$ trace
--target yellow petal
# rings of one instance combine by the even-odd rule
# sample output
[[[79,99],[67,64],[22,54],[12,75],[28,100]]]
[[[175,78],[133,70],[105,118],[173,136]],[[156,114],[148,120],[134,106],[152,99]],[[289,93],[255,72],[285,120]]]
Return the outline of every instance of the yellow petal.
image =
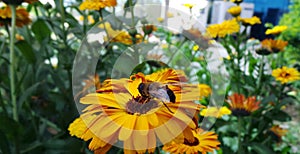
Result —
[[[133,81],[128,83],[128,89],[129,87],[128,91],[129,90],[131,95],[135,97],[136,97],[141,94],[139,92],[138,90],[138,86],[140,85],[141,82],[142,84],[142,78],[137,78]]]
[[[152,113],[147,115],[149,124],[153,127],[156,127],[159,123],[158,117],[157,117],[156,113]]]
[[[124,126],[120,129],[119,136],[119,140],[123,140],[124,141],[128,139],[131,135],[135,125],[137,117],[136,115],[127,115],[127,119],[123,125]]]

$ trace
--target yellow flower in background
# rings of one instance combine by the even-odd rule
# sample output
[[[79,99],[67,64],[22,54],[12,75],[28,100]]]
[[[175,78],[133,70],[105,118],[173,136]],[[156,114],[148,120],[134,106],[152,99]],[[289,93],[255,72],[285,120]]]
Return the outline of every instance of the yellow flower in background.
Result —
[[[229,115],[231,114],[231,110],[230,110],[225,106],[224,106],[220,108],[214,107],[209,107],[201,110],[200,115],[202,116],[209,117],[213,117],[220,118],[225,115]]]
[[[300,74],[297,69],[293,68],[289,68],[285,66],[281,67],[283,68],[278,68],[272,71],[272,75],[276,80],[281,82],[281,84],[285,84],[286,83],[295,81],[300,79]]]
[[[22,35],[18,34],[15,35],[16,40],[20,41],[24,40],[24,37]]]
[[[196,6],[196,4],[186,3],[182,5],[186,7],[188,8],[191,9],[195,6]]]
[[[21,27],[30,23],[31,23],[31,19],[29,18],[29,14],[26,9],[22,8],[17,8],[16,11],[16,25],[17,27]],[[0,8],[0,26],[9,25],[11,24],[11,16],[12,18],[11,10],[9,6],[5,6],[4,8]]]
[[[160,17],[158,17],[157,20],[159,22],[163,22],[164,20],[164,18]]]
[[[80,10],[99,10],[106,7],[113,7],[117,5],[117,1],[115,0],[85,0],[84,3],[83,1],[79,7]]]
[[[88,15],[87,18],[87,22],[88,20],[89,24],[94,24],[95,22],[95,21],[92,15]],[[79,21],[84,21],[84,16],[80,16],[79,19]]]
[[[256,98],[257,97],[253,96],[246,98],[245,97],[243,94],[239,94],[235,93],[233,95],[229,96],[228,97],[227,103],[230,105],[230,110],[231,110],[233,115],[238,116],[249,116],[250,114],[258,109],[259,109],[260,102],[256,100]]]
[[[270,34],[276,35],[279,34],[284,31],[289,27],[286,26],[276,26],[271,29],[266,29],[268,30],[264,33],[267,35],[271,35]]]
[[[260,18],[259,18],[255,16],[254,16],[250,18],[242,18],[238,19],[242,22],[242,24],[246,26],[250,25],[261,24],[261,22]]]
[[[282,137],[286,135],[288,131],[288,129],[281,128],[279,125],[275,125],[271,127],[269,131],[272,136],[277,142],[281,142],[282,138]]]
[[[280,40],[266,39],[261,42],[262,48],[266,49],[271,52],[276,53],[277,53],[284,50],[284,49],[288,44],[288,42],[286,41]]]
[[[199,50],[199,46],[198,45],[194,45],[193,48],[194,51],[198,51]]]
[[[83,114],[72,123],[69,127],[70,134],[85,140],[86,141],[92,139],[89,145],[90,150],[98,149],[109,148],[109,145],[119,141],[124,142],[124,153],[136,152],[142,153],[155,151],[157,140],[164,144],[168,143],[183,132],[184,138],[188,138],[191,142],[195,142],[191,132],[198,127],[198,123],[193,122],[193,112],[198,113],[203,106],[192,102],[200,99],[199,95],[199,86],[190,84],[180,84],[187,80],[182,71],[178,71],[171,69],[165,69],[158,72],[147,75],[140,73],[133,75],[128,79],[112,79],[106,80],[104,85],[94,93],[89,94],[81,98],[80,102],[88,106],[83,110]],[[154,98],[146,98],[140,94],[138,88],[141,83],[148,83],[155,82],[163,84],[169,84],[168,88],[174,92],[175,98],[175,103],[169,102],[165,102],[166,106],[162,104],[162,100]],[[206,143],[201,141],[201,144]]]
[[[197,131],[193,131],[194,141],[192,142],[188,142],[190,141],[184,138],[184,142],[180,142],[175,140],[163,146],[163,150],[167,152],[169,152],[173,154],[184,154],[182,153],[189,154],[195,154],[201,152],[199,153],[205,154],[208,152],[212,152],[215,150],[219,149],[220,142],[218,140],[218,135],[213,132],[206,132],[200,129],[195,130]]]
[[[206,30],[209,35],[214,38],[219,37],[221,38],[234,33],[239,32],[240,28],[240,26],[237,21],[233,19],[234,20],[227,20],[220,24],[213,24],[209,26],[208,27]]]
[[[233,16],[235,17],[240,15],[242,10],[243,9],[239,6],[234,6],[230,7],[227,11],[229,13]]]

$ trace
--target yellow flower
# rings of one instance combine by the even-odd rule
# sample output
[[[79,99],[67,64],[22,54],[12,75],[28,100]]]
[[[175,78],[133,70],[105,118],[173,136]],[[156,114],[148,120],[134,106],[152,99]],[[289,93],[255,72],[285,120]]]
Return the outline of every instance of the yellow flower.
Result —
[[[246,26],[250,25],[261,24],[261,22],[260,18],[259,18],[255,16],[254,16],[250,18],[242,18],[238,19],[242,22],[242,24]]]
[[[160,17],[158,17],[157,20],[159,22],[163,22],[164,20],[164,18]]]
[[[230,1],[239,5],[239,4],[243,2],[243,0],[230,0]]]
[[[277,40],[270,39],[266,39],[261,42],[262,48],[266,49],[270,52],[273,53],[277,53],[284,50],[284,49],[288,44],[288,42],[287,41]]]
[[[191,9],[195,6],[196,6],[196,4],[186,3],[182,5],[186,7],[188,8]]]
[[[87,20],[90,24],[94,24],[95,22],[94,18],[92,17],[94,16],[89,15],[87,16]],[[79,19],[79,21],[84,21],[84,16],[80,16]]]
[[[282,138],[282,136],[287,135],[285,134],[289,131],[286,129],[282,128],[278,125],[275,125],[270,128],[269,132],[274,138],[277,142],[281,142]]]
[[[214,38],[219,37],[221,38],[234,33],[239,32],[240,28],[240,27],[237,21],[233,19],[234,20],[227,20],[220,24],[215,24],[208,26],[207,30],[206,30],[209,35]]]
[[[24,40],[24,37],[22,35],[18,34],[15,35],[16,40],[20,41]]]
[[[84,3],[83,1],[79,7],[80,10],[99,10],[106,7],[113,7],[117,5],[117,1],[115,0],[85,0]]]
[[[109,22],[105,22],[104,24],[100,24],[99,27],[99,28],[106,29],[109,38],[106,38],[106,41],[117,42],[123,43],[124,44],[129,45],[133,44],[133,39],[131,35],[126,31],[122,30],[114,30],[111,26]],[[135,43],[139,43],[142,42],[142,36],[140,34],[136,34],[135,38]]]
[[[278,68],[272,71],[272,75],[276,80],[281,82],[283,84],[290,82],[295,81],[300,79],[300,74],[297,69],[293,68],[288,68],[285,66],[281,67],[283,68]]]
[[[31,19],[29,18],[29,14],[26,9],[22,8],[17,8],[16,11],[16,25],[17,27],[21,27],[30,23],[31,23]],[[5,7],[0,9],[0,26],[9,25],[11,24],[11,16],[12,18],[11,10],[9,6],[5,6]]]
[[[250,115],[250,114],[258,109],[259,109],[260,102],[256,101],[256,97],[254,96],[249,97],[246,99],[244,95],[235,93],[233,95],[229,96],[227,101],[231,108],[232,114],[236,116],[246,116]]]
[[[193,131],[194,140],[193,142],[189,142],[185,137],[183,142],[179,142],[175,140],[170,143],[166,144],[163,148],[164,151],[169,152],[173,154],[184,154],[182,153],[189,154],[193,154],[201,152],[199,153],[205,154],[208,152],[212,152],[216,149],[219,149],[220,142],[218,140],[218,136],[213,132],[204,132],[203,130],[199,129],[195,130],[197,131]]]
[[[200,48],[199,47],[198,45],[194,45],[193,48],[194,51],[196,51]]]
[[[167,69],[148,75],[141,73],[134,74],[128,79],[112,79],[106,80],[104,85],[94,93],[88,94],[79,101],[87,106],[80,117],[70,124],[69,128],[70,134],[85,140],[86,141],[92,139],[89,146],[91,150],[96,149],[102,150],[106,146],[119,141],[123,142],[124,153],[134,152],[143,153],[147,151],[150,153],[154,152],[156,146],[157,140],[164,144],[169,142],[183,132],[185,138],[191,138],[192,130],[197,128],[198,123],[193,121],[195,112],[196,114],[203,106],[192,101],[200,99],[198,86],[181,82],[187,80],[182,71],[176,71],[172,69]],[[150,83],[153,82],[161,83],[162,85],[169,84],[168,88],[175,94],[175,103],[169,102],[164,102],[157,98],[147,98],[141,95],[138,88],[141,83]],[[81,118],[85,125],[79,124]],[[94,138],[98,141],[93,142]]]
[[[276,26],[271,29],[266,29],[268,30],[264,33],[267,35],[271,35],[270,34],[276,35],[279,34],[284,31],[289,27],[286,26]]]
[[[209,117],[213,117],[220,118],[225,115],[229,115],[231,114],[231,110],[230,110],[225,106],[220,108],[214,107],[209,107],[201,110],[200,115],[202,116]]]
[[[230,7],[227,11],[229,13],[233,16],[236,17],[240,15],[242,8],[239,6],[234,6]]]

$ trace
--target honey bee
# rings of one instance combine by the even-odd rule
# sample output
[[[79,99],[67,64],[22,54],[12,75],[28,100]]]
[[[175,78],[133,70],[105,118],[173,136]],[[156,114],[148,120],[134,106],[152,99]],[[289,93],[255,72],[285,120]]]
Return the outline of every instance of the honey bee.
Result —
[[[142,97],[149,99],[151,99],[155,98],[161,100],[165,107],[172,113],[173,113],[165,103],[168,102],[170,102],[175,103],[176,97],[174,93],[171,89],[169,89],[168,85],[163,85],[157,82],[149,82],[147,83],[140,83],[138,87],[138,90]]]

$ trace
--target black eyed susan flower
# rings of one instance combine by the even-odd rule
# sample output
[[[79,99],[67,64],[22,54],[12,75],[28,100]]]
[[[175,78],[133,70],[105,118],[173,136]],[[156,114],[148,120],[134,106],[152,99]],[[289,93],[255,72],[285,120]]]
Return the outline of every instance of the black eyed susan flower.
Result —
[[[283,51],[286,46],[288,45],[288,42],[287,41],[277,40],[270,39],[266,39],[261,42],[262,48],[257,50],[256,52],[259,54],[263,55],[267,55],[273,53],[277,53]]]
[[[69,127],[70,134],[85,140],[92,140],[89,146],[91,150],[100,150],[108,147],[116,142],[121,141],[123,144],[124,152],[127,153],[133,152],[144,153],[148,151],[149,153],[154,152],[158,140],[164,144],[169,142],[180,134],[183,133],[186,138],[192,138],[192,129],[196,129],[198,124],[193,121],[194,117],[203,106],[192,101],[201,99],[201,90],[199,85],[183,84],[187,79],[181,71],[176,71],[171,69],[168,69],[148,75],[140,73],[133,75],[128,79],[112,79],[105,81],[105,84],[95,93],[88,94],[79,101],[87,106],[81,116],[72,123]],[[158,98],[149,98],[142,96],[138,88],[141,83],[150,83],[152,82],[163,84],[169,84],[169,89],[175,94],[175,103],[169,102],[163,102]],[[85,123],[85,126],[77,124],[81,122]],[[92,134],[87,134],[84,132],[91,132]]]
[[[117,5],[117,1],[115,0],[85,0],[84,3],[83,1],[79,7],[80,10],[98,10],[102,9],[106,7],[113,7]]]
[[[256,100],[256,97],[254,96],[250,96],[252,97],[245,98],[245,96],[241,94],[234,93],[233,95],[229,96],[227,101],[231,107],[232,114],[236,116],[249,116],[250,114],[258,109],[259,109],[260,102]]]
[[[283,68],[278,68],[272,71],[272,75],[276,80],[281,82],[281,84],[286,84],[284,83],[292,82],[298,80],[300,80],[300,74],[297,69],[293,68],[289,68],[285,66],[281,67]]]
[[[16,26],[21,27],[30,23],[31,23],[31,19],[29,18],[29,14],[26,9],[22,8],[17,8],[16,11]],[[11,10],[9,6],[4,6],[6,7],[0,8],[0,26],[9,25],[11,24],[11,16],[12,18]]]
[[[213,132],[206,132],[200,129],[196,129],[198,130],[192,132],[193,134],[194,139],[193,141],[189,141],[189,140],[183,137],[183,141],[179,139],[172,141],[172,142],[165,145],[164,144],[163,150],[167,152],[169,152],[173,154],[184,154],[182,153],[189,154],[193,154],[201,152],[199,153],[205,154],[208,152],[212,152],[216,149],[219,149],[220,142],[218,140],[218,136]]]
[[[289,131],[287,129],[283,128],[282,129],[279,125],[275,125],[271,127],[269,131],[269,134],[273,137],[276,142],[281,142],[283,136],[287,134],[286,133]]]

